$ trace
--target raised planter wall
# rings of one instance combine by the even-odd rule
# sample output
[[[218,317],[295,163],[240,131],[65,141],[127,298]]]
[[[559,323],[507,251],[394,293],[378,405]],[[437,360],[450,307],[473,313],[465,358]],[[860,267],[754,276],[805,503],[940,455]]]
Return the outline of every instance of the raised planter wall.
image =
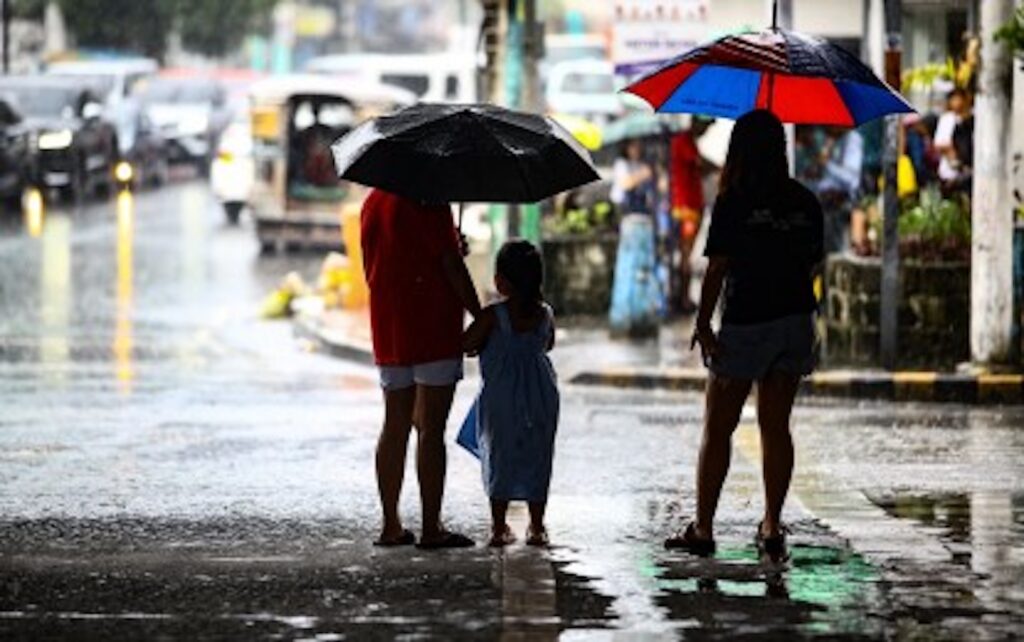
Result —
[[[900,275],[902,292],[899,316],[897,366],[904,369],[951,369],[969,357],[970,267],[968,263],[916,263],[908,261],[901,264]],[[829,366],[879,367],[881,363],[879,351],[879,323],[881,263],[878,258],[862,258],[844,255],[833,255],[828,258],[826,270],[826,301],[824,361]]]
[[[568,236],[545,239],[541,243],[545,269],[545,297],[558,315],[604,315],[609,312],[618,238],[613,233],[599,236]]]

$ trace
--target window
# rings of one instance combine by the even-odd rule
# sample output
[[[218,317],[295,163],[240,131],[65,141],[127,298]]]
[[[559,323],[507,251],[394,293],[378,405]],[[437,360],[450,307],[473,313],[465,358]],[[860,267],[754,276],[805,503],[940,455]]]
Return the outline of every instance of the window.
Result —
[[[567,93],[596,94],[609,94],[615,92],[613,75],[605,74],[583,73],[577,72],[567,74],[563,80],[562,90]]]
[[[393,85],[410,91],[420,98],[429,90],[429,77],[421,74],[382,74],[381,81],[385,84]]]
[[[449,100],[455,100],[459,98],[460,94],[460,85],[459,78],[453,74],[446,75],[445,84],[445,97]]]

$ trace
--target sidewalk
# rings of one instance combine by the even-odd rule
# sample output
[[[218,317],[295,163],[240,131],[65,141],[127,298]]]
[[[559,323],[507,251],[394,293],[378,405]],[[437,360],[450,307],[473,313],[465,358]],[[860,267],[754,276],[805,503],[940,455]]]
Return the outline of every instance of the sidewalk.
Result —
[[[569,383],[633,389],[680,391],[701,391],[706,384],[706,373],[695,351],[689,351],[691,320],[682,320],[663,325],[659,337],[646,340],[612,340],[600,319],[569,319],[560,319],[556,345],[552,358],[561,379]],[[888,372],[877,370],[836,370],[818,371],[803,382],[802,393],[807,396],[889,401],[950,403],[989,405],[1024,404],[1024,374],[967,374],[936,372]],[[369,364],[373,362],[367,311],[332,310],[319,315],[302,315],[295,319],[295,335],[314,342],[320,350],[337,357]]]

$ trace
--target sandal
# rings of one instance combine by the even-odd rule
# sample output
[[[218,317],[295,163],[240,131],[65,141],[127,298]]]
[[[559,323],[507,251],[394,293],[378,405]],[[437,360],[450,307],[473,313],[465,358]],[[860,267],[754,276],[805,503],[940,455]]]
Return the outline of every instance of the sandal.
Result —
[[[516,537],[510,528],[506,525],[501,533],[493,534],[488,544],[490,547],[501,548],[515,543]]]
[[[475,542],[467,536],[457,533],[447,531],[442,533],[440,538],[434,541],[424,541],[422,538],[416,545],[417,549],[428,550],[434,550],[456,548],[466,548],[475,546]]]
[[[526,545],[536,547],[548,547],[550,542],[546,529],[542,528],[539,530],[535,530],[532,528],[528,528],[527,532]]]
[[[414,533],[406,529],[397,537],[386,539],[379,538],[373,542],[373,546],[384,547],[395,547],[412,545],[416,543],[416,539]]]
[[[716,544],[714,539],[709,539],[701,538],[697,536],[694,523],[690,522],[682,533],[677,533],[668,538],[664,542],[664,547],[668,550],[682,550],[698,556],[704,557],[709,556],[714,554],[716,550]]]
[[[782,525],[777,536],[766,537],[763,532],[763,522],[759,523],[755,537],[755,544],[759,552],[760,557],[766,558],[773,563],[783,563],[789,560],[789,554],[786,542],[786,528]]]

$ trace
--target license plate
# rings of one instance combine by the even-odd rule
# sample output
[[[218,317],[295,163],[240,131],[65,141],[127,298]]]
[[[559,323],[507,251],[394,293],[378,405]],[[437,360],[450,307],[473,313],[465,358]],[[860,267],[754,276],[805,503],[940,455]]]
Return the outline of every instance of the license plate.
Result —
[[[45,183],[50,186],[62,186],[70,184],[71,177],[70,173],[64,172],[47,172],[44,176]]]

